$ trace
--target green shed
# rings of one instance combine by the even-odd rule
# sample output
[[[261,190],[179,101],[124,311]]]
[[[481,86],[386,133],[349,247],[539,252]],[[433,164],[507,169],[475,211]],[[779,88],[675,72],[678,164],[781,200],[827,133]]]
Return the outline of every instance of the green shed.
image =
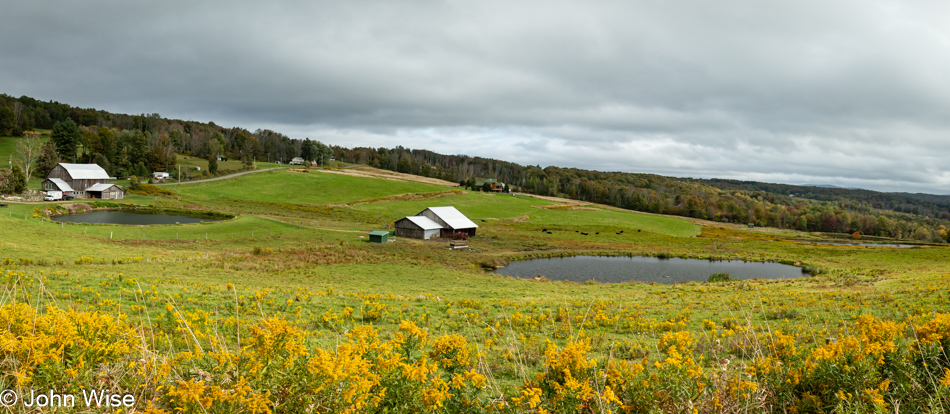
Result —
[[[387,242],[389,233],[388,231],[376,230],[378,231],[373,231],[369,233],[369,242],[374,243],[383,243]]]

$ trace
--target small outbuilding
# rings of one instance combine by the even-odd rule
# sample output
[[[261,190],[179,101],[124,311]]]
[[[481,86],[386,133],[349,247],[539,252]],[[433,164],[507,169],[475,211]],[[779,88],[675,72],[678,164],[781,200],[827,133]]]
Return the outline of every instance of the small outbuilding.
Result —
[[[388,237],[389,233],[387,231],[377,230],[378,231],[373,231],[369,233],[369,242],[374,243],[384,243],[388,241]]]
[[[395,222],[395,235],[399,237],[405,237],[417,239],[429,239],[439,237],[443,227],[439,224],[427,217],[423,216],[409,216]]]
[[[86,191],[88,198],[99,199],[124,199],[124,192],[121,188],[114,184],[108,183],[100,183],[89,187]]]

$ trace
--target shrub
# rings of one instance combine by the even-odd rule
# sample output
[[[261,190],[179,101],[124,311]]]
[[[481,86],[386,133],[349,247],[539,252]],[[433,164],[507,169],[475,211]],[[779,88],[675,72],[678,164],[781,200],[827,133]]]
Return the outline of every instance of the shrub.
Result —
[[[708,278],[708,282],[712,283],[721,282],[727,282],[731,280],[731,275],[728,273],[713,273],[715,274],[711,274]]]

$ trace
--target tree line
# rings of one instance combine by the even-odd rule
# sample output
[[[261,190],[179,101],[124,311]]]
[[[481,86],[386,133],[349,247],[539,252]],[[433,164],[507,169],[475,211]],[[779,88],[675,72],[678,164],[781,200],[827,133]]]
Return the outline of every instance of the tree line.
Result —
[[[155,171],[174,171],[178,154],[208,159],[210,172],[214,175],[219,159],[241,160],[247,165],[260,161],[285,163],[298,156],[324,164],[332,155],[329,147],[317,141],[293,139],[274,131],[261,129],[252,132],[242,128],[226,128],[210,122],[187,121],[163,118],[158,114],[125,115],[89,108],[74,107],[54,101],[45,102],[25,96],[16,98],[0,93],[0,136],[22,137],[19,141],[32,143],[36,130],[50,129],[50,139],[37,147],[37,155],[28,160],[21,156],[21,170],[30,170],[26,175],[43,175],[59,162],[97,163],[115,177],[137,176],[144,177]]]

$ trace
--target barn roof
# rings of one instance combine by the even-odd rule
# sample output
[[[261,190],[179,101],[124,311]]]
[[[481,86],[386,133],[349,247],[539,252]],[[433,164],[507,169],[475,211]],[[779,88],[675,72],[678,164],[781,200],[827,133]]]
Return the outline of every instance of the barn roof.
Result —
[[[114,186],[115,186],[115,184],[105,183],[100,183],[92,186],[86,189],[87,192],[92,191],[93,191],[97,192],[104,191]]]
[[[367,233],[372,236],[374,236],[372,235],[379,236],[388,235],[389,233],[388,231],[378,230]]]
[[[58,187],[60,191],[63,191],[72,192],[76,190],[72,189],[70,185],[61,179],[57,178],[50,178],[48,179]]]
[[[96,164],[82,164],[60,163],[59,165],[63,166],[67,171],[72,179],[110,179],[110,177],[106,171],[100,166]]]
[[[440,229],[443,227],[441,225],[427,217],[423,216],[409,216],[405,218],[418,226],[424,230],[431,230]]]
[[[431,211],[449,226],[453,229],[477,228],[478,226],[455,208],[451,206],[445,206],[441,207],[430,207],[426,209]]]

